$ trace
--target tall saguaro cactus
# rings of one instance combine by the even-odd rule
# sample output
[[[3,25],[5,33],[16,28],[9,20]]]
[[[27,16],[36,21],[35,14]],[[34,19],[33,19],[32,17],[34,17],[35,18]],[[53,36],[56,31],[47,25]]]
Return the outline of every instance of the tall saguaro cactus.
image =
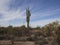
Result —
[[[29,28],[30,17],[31,15],[29,8],[27,8],[26,11],[26,18],[27,24],[27,28]]]

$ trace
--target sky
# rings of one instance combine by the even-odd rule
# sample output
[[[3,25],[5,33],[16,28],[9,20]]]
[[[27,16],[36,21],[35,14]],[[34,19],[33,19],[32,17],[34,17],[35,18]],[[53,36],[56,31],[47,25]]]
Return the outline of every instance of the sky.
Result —
[[[16,26],[20,26],[25,25],[26,27],[26,8],[30,7],[29,8],[31,14],[30,21],[30,26],[32,27],[43,26],[52,22],[56,21],[60,21],[60,0],[0,0],[0,26],[10,26],[8,25]]]

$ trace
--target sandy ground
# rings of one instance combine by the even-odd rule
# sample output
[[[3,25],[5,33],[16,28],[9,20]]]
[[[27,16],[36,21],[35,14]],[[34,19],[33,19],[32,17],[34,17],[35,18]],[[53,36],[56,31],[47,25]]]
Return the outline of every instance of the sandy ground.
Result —
[[[35,43],[33,42],[28,42],[30,41],[24,42],[23,42],[17,41],[19,42],[16,41],[15,40],[13,45],[35,45]],[[0,45],[12,45],[11,40],[0,40]]]

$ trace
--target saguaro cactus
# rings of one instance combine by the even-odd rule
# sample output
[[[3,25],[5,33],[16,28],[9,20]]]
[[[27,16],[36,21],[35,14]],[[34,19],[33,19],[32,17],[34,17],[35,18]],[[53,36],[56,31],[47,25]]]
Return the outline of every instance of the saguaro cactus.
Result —
[[[29,8],[27,8],[26,11],[26,18],[27,24],[27,28],[29,28],[30,17],[31,15]]]

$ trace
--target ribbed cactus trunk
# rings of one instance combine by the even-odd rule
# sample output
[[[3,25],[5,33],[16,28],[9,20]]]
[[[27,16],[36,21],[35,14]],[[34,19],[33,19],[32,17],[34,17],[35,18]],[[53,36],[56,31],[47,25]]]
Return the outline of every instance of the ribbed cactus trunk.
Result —
[[[29,22],[27,22],[27,27],[29,30]]]
[[[27,26],[28,30],[29,28],[30,16],[31,16],[29,8],[27,9],[26,10],[26,16]]]

